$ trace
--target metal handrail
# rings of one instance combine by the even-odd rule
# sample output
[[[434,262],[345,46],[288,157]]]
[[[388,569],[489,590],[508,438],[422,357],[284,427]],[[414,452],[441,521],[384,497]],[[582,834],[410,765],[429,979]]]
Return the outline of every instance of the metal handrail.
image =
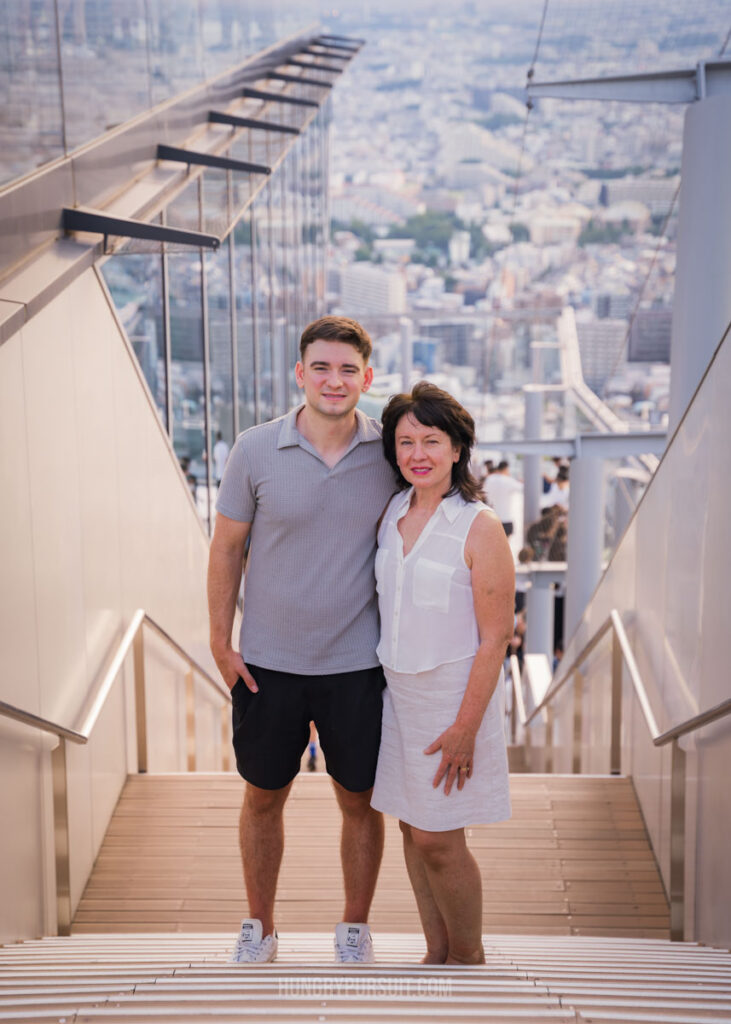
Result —
[[[530,747],[530,733],[526,726],[533,719],[534,713],[528,716],[526,709],[522,686],[522,676],[520,663],[516,655],[511,654],[509,659],[513,696],[510,719],[511,733],[511,742],[515,744],[517,735],[517,727],[518,721],[523,729],[523,740],[526,748]],[[549,707],[542,709],[541,713],[546,727],[545,748],[545,770],[550,772],[552,768],[553,722],[553,709]]]
[[[613,608],[607,618],[566,668],[562,667],[557,679],[538,706],[526,717],[521,693],[518,707],[521,723],[526,730],[526,743],[529,735],[527,727],[540,712],[553,712],[553,700],[570,680],[574,685],[574,714],[572,772],[579,773],[581,769],[583,680],[579,669],[610,629],[613,635],[612,662],[610,772],[618,775],[621,769],[622,691],[623,670],[626,666],[653,745],[659,748],[672,743],[670,799],[670,870],[669,891],[671,940],[683,941],[685,929],[685,823],[686,754],[677,741],[682,737],[731,713],[731,698],[692,717],[664,732],[660,733],[635,656],[618,610]],[[520,670],[512,672],[516,701],[520,689]],[[547,729],[547,759],[551,754]]]
[[[87,738],[80,733],[59,725],[44,718],[22,710],[4,701],[0,701],[0,715],[39,730],[71,741],[80,744],[87,742]]]
[[[0,715],[43,732],[55,735],[60,742],[51,751],[57,915],[58,935],[69,935],[71,926],[70,857],[66,741],[80,745],[87,744],[127,656],[133,649],[134,667],[137,750],[137,770],[141,773],[147,772],[147,734],[145,700],[144,644],[143,627],[148,627],[169,645],[189,666],[186,676],[186,746],[188,771],[194,771],[196,766],[194,672],[220,696],[225,698],[221,719],[222,769],[229,771],[228,705],[231,701],[229,692],[201,666],[156,622],[142,609],[137,609],[113,655],[105,674],[86,702],[87,709],[79,729],[71,729],[0,700]]]
[[[528,721],[521,683],[521,675],[520,664],[518,658],[514,653],[510,657],[511,677],[513,692],[511,723],[512,742],[515,743],[516,737],[516,727],[515,712],[517,712],[517,717],[521,727],[525,728]]]

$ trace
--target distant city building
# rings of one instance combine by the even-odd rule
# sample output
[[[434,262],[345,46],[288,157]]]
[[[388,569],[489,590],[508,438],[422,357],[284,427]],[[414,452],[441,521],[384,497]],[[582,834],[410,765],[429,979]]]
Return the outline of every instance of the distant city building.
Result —
[[[381,256],[386,260],[392,262],[408,262],[412,252],[416,245],[415,240],[410,238],[385,238],[383,239],[375,239],[373,243],[373,249],[375,253]]]
[[[627,226],[629,230],[637,232],[642,231],[646,228],[650,220],[650,211],[647,205],[638,201],[629,199],[611,205],[601,213],[601,220],[606,224],[621,227]]]
[[[627,358],[629,362],[670,363],[671,324],[672,318],[671,309],[643,309],[637,311],[631,326]]]
[[[352,220],[360,220],[370,224],[384,224],[401,223],[411,217],[424,212],[425,207],[424,202],[413,195],[412,190],[400,191],[378,185],[360,185],[346,184],[331,197],[331,214],[333,218],[346,223]]]
[[[453,233],[448,243],[450,264],[465,264],[468,262],[470,253],[470,232],[462,230]]]
[[[678,185],[678,177],[656,179],[654,178],[623,178],[606,182],[606,192],[609,205],[629,201],[636,201],[645,205],[652,215],[666,215],[670,210]]]
[[[385,269],[364,262],[350,265],[343,269],[341,279],[341,307],[346,315],[358,316],[368,314],[372,315],[397,314],[406,312],[406,287],[404,275],[400,271]]]
[[[578,218],[555,215],[553,216],[540,216],[530,220],[528,224],[531,243],[538,245],[554,244],[575,241],[581,233],[582,223]]]
[[[634,299],[628,290],[618,292],[601,292],[595,298],[594,306],[597,319],[629,319]]]
[[[439,348],[439,343],[437,339],[429,338],[415,338],[413,342],[412,351],[412,362],[415,367],[419,367],[427,374],[432,374],[436,372],[440,369]]]
[[[419,334],[423,337],[439,340],[440,344],[439,348],[441,356],[444,362],[458,366],[464,366],[473,364],[472,342],[474,329],[473,322],[465,320],[454,320],[440,319],[421,323],[419,327]]]
[[[582,319],[577,315],[577,329],[583,376],[589,387],[599,395],[609,377],[616,371],[618,365],[624,362],[623,349],[628,324],[624,320],[596,319]]]
[[[368,198],[356,196],[336,196],[331,199],[331,215],[333,219],[346,223],[356,220],[371,226],[387,226],[401,224],[405,218],[380,204]]]

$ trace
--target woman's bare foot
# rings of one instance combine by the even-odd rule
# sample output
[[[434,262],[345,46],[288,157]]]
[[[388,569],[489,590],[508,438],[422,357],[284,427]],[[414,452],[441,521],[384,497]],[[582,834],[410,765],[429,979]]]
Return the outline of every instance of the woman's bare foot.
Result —
[[[481,944],[479,948],[468,954],[462,955],[449,954],[443,962],[447,964],[462,965],[479,965],[485,963],[485,957],[484,950]]]
[[[447,960],[447,955],[446,950],[444,953],[427,951],[426,955],[421,959],[420,963],[426,965],[443,965]]]

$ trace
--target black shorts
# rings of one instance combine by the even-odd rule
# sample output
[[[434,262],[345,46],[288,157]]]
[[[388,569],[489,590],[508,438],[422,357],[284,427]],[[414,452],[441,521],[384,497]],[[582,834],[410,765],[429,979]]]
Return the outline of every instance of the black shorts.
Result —
[[[301,758],[309,739],[309,722],[315,721],[328,772],[344,789],[353,792],[364,792],[373,786],[381,733],[382,695],[385,681],[381,667],[351,672],[314,676],[294,674],[247,665],[259,688],[259,693],[252,693],[240,677],[231,691],[232,702],[233,744],[238,772],[249,783],[263,789],[279,789],[285,787],[299,771]]]

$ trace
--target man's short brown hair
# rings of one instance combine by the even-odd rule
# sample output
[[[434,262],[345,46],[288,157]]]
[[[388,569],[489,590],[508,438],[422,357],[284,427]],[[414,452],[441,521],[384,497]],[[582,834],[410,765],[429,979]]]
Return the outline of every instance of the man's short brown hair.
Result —
[[[307,326],[301,336],[299,349],[301,358],[303,362],[306,349],[310,344],[319,339],[327,341],[339,341],[352,345],[361,355],[365,363],[368,363],[372,350],[371,338],[364,328],[355,320],[341,316],[326,316],[314,321]]]

